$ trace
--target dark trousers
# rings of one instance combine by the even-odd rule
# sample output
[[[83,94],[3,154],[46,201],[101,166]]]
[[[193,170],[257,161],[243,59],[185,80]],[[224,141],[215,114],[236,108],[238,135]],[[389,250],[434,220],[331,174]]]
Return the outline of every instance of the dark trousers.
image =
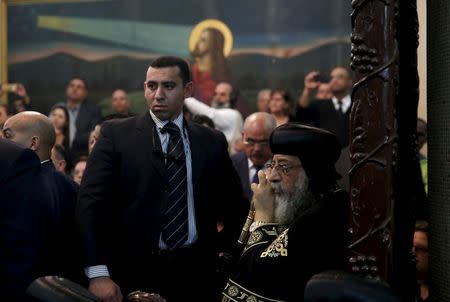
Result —
[[[167,302],[188,301],[217,301],[215,281],[216,281],[215,270],[214,254],[207,253],[197,248],[191,247],[172,250],[153,251],[149,256],[153,260],[147,264],[141,265],[132,269],[130,267],[124,268],[127,272],[118,281],[124,296],[133,291],[138,290],[144,291],[150,293],[156,293],[165,298]]]

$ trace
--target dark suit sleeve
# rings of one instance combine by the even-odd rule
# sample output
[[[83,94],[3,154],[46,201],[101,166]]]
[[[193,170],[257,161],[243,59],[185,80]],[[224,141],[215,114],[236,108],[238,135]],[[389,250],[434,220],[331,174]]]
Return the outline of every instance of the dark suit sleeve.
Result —
[[[21,301],[28,284],[36,278],[47,273],[48,264],[46,260],[46,248],[48,248],[49,237],[52,231],[49,226],[50,216],[49,204],[51,199],[48,191],[44,189],[44,180],[41,172],[39,160],[32,150],[22,150],[10,166],[6,175],[0,182],[0,194],[1,198],[0,209],[0,219],[1,223],[0,236],[0,279],[5,281],[0,284],[0,295],[6,295],[6,298],[0,297],[0,301]]]
[[[95,125],[100,121],[102,117],[101,112],[101,108],[96,105],[92,105],[91,110],[92,110],[91,112],[89,124],[89,131],[87,134],[86,138],[86,142],[88,141],[89,137],[90,131],[94,130]]]
[[[54,224],[55,236],[49,256],[53,258],[55,275],[68,278],[73,281],[78,282],[85,280],[81,260],[81,254],[79,238],[75,220],[75,208],[78,194],[79,186],[68,177],[55,170],[52,163],[48,163],[52,166],[43,167],[49,169],[46,179],[49,183],[51,190],[57,194],[54,210]]]
[[[223,221],[224,228],[223,232],[224,242],[225,243],[223,247],[227,250],[231,250],[233,246],[237,243],[240,233],[249,209],[249,204],[243,193],[241,181],[234,167],[227,151],[227,143],[225,137],[221,134],[220,161],[221,165],[220,166],[217,180],[218,188],[216,196],[219,207],[219,219]]]
[[[113,201],[110,194],[111,193],[115,177],[115,172],[118,165],[118,159],[114,151],[114,143],[112,137],[112,132],[108,123],[106,123],[102,126],[100,138],[89,158],[80,188],[76,212],[76,218],[81,237],[82,249],[85,259],[85,265],[90,266],[103,264],[107,264],[107,259],[106,252],[107,248],[108,220]]]
[[[305,124],[311,125],[317,127],[319,126],[320,119],[319,112],[318,108],[316,102],[316,100],[312,100],[308,107],[302,107],[298,105],[297,106],[295,114],[295,120],[298,122]]]
[[[90,142],[88,142],[91,131],[93,131],[98,122],[100,121],[101,117],[101,112],[100,108],[96,105],[91,105],[88,123],[87,131],[82,132],[79,137],[80,143],[83,147],[83,149],[86,149],[89,143]]]
[[[77,130],[75,138],[72,147],[75,157],[85,154],[87,154],[89,136],[91,131],[94,130],[95,125],[100,121],[101,117],[101,110],[96,104],[88,103],[81,106],[79,114],[77,121]]]

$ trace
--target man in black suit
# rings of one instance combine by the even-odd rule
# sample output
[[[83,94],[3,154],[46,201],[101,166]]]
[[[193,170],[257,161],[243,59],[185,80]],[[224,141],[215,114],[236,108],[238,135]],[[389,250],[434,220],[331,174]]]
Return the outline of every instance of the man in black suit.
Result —
[[[49,222],[52,229],[49,233],[51,240],[47,253],[48,261],[47,274],[62,276],[78,281],[82,275],[80,265],[78,247],[75,243],[76,241],[76,230],[74,216],[78,190],[78,185],[66,176],[56,170],[50,159],[51,155],[51,150],[55,143],[55,132],[49,118],[40,113],[32,111],[26,111],[17,114],[8,119],[5,123],[3,130],[4,137],[34,151],[38,156],[41,162],[42,174],[44,177],[44,185],[40,190],[45,190],[49,193],[50,197],[47,201],[51,214],[52,218]]]
[[[48,191],[42,189],[44,182],[39,160],[33,151],[24,148],[16,143],[0,138],[0,246],[0,292],[0,301],[23,301],[25,297],[25,291],[28,285],[36,278],[46,273],[46,249],[48,242],[50,213],[48,205],[49,195]]]
[[[331,71],[329,84],[332,94],[332,99],[315,99],[310,102],[311,93],[315,89],[322,83],[318,72],[314,71],[307,74],[305,78],[304,89],[299,98],[296,115],[297,121],[325,129],[334,133],[338,139],[343,148],[349,144],[349,118],[351,107],[351,102],[350,91],[352,86],[352,82],[350,74],[348,70],[342,67],[336,67]]]
[[[240,178],[244,194],[248,201],[250,201],[253,194],[250,187],[251,183],[257,182],[257,172],[271,159],[272,155],[269,145],[269,138],[272,132],[276,127],[276,120],[271,114],[263,112],[256,112],[247,117],[244,123],[242,138],[244,152],[235,153],[231,158],[234,166]]]
[[[89,134],[94,128],[97,123],[101,118],[101,112],[99,107],[95,104],[88,101],[87,100],[88,91],[86,82],[82,79],[74,76],[70,81],[66,89],[66,102],[58,104],[64,106],[68,109],[70,123],[69,127],[70,145],[69,155],[71,161],[83,155],[88,155],[88,144]]]
[[[100,137],[90,156],[81,185],[77,213],[77,217],[82,236],[84,254],[86,258],[86,274],[90,281],[89,290],[105,301],[121,301],[122,295],[138,289],[159,294],[169,301],[212,300],[214,284],[216,226],[219,219],[223,224],[230,243],[236,241],[248,208],[242,209],[244,203],[239,180],[228,155],[225,137],[218,131],[185,121],[182,114],[184,99],[191,96],[193,88],[188,64],[182,59],[174,57],[161,57],[152,62],[147,72],[144,89],[149,111],[143,115],[120,120],[109,121],[102,124]],[[185,175],[174,184],[172,180],[181,174]],[[170,229],[174,230],[172,235],[166,233]],[[180,167],[174,172],[173,166]],[[173,209],[179,212],[174,216]]]
[[[335,135],[322,129],[289,122],[276,128],[270,138],[270,147],[273,154],[273,160],[266,170],[258,172],[259,184],[252,184],[254,211],[254,221],[249,227],[250,233],[235,272],[228,281],[223,293],[224,297],[223,302],[234,301],[303,301],[303,290],[308,280],[314,275],[324,270],[343,269],[345,260],[348,202],[347,194],[342,191],[336,191],[336,173],[334,165],[340,154],[340,146]]]

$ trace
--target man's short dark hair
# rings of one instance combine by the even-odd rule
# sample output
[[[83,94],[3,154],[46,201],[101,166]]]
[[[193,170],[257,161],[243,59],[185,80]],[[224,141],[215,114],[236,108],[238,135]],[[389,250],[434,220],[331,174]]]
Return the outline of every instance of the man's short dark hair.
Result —
[[[429,225],[428,227],[428,222],[424,220],[417,220],[415,224],[415,231],[421,231],[427,233],[428,233]]]
[[[427,123],[424,119],[420,118],[418,118],[417,121],[417,135],[421,135],[425,137],[427,136]]]
[[[98,125],[102,125],[105,122],[111,120],[122,119],[130,117],[130,116],[119,113],[113,113],[108,115],[107,115],[103,117],[95,124],[94,128]],[[94,129],[91,129],[92,132]]]
[[[209,126],[211,128],[215,128],[215,125],[212,119],[205,115],[194,115],[192,118],[192,122],[202,125],[205,124]]]
[[[65,149],[62,145],[56,144],[55,143],[54,147],[53,147],[55,151],[55,155],[56,159],[61,160],[65,160],[67,163],[67,153]]]
[[[190,82],[191,82],[191,74],[189,64],[183,59],[178,57],[168,56],[164,56],[156,59],[150,64],[150,67],[156,68],[173,67],[178,67],[180,71],[179,73],[184,85],[185,85]]]
[[[85,86],[85,90],[89,90],[88,89],[87,81],[82,77],[78,76],[74,76],[70,79],[69,83],[74,80],[81,80],[79,81],[83,82],[84,86]]]
[[[427,141],[427,123],[424,119],[418,118],[417,121],[417,130],[416,130],[418,146],[419,150],[420,151]]]

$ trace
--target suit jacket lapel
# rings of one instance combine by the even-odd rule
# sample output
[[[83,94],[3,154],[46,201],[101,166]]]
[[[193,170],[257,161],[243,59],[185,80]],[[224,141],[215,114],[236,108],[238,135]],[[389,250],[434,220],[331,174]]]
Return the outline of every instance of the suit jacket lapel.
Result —
[[[137,138],[138,148],[142,150],[145,157],[151,159],[150,161],[152,165],[155,169],[162,177],[166,178],[166,171],[165,164],[164,155],[161,148],[161,144],[159,138],[158,133],[156,133],[156,127],[148,111],[145,115],[139,117],[136,128],[137,128]]]
[[[245,180],[245,183],[243,184],[244,188],[244,194],[249,198],[251,198],[252,194],[252,192],[250,186],[249,172],[248,159],[246,155],[243,155],[239,163],[240,167],[238,173],[239,173],[242,180]]]
[[[202,146],[201,136],[199,132],[197,127],[193,127],[191,124],[184,121],[187,126],[190,144],[191,155],[192,169],[192,183],[194,189],[200,175],[200,171],[202,170],[203,166],[203,162],[201,159],[202,154],[202,150],[201,146]]]
[[[87,107],[85,103],[88,100],[84,100],[80,105],[75,123],[77,129],[82,129],[85,121],[84,122],[84,117],[87,116]]]

